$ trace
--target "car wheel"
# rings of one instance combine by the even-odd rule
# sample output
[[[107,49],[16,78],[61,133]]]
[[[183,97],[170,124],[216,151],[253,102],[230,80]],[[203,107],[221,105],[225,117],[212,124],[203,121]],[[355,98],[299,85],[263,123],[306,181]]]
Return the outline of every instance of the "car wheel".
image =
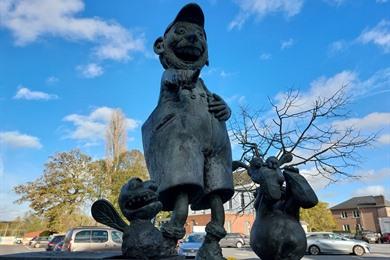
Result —
[[[309,250],[308,250],[311,255],[318,255],[320,252],[320,250],[318,246],[313,245],[309,247]]]
[[[236,244],[236,248],[240,248],[244,245],[240,242],[237,242]]]
[[[364,255],[365,251],[363,247],[358,245],[356,245],[355,247],[354,245],[353,252],[354,254],[358,256],[360,256]]]

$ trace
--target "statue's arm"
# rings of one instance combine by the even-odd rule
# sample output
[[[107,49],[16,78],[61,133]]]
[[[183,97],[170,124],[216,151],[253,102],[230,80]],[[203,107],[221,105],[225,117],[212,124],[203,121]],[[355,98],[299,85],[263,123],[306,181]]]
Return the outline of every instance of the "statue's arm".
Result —
[[[230,118],[231,114],[231,110],[230,108],[224,100],[218,95],[209,91],[208,89],[201,78],[198,79],[206,92],[208,98],[209,108],[210,113],[211,113],[220,121],[226,121]]]
[[[310,185],[304,177],[300,174],[297,168],[290,167],[286,167],[283,172],[286,182],[286,199],[293,198],[294,202],[300,207],[305,208],[312,208],[318,203],[318,199],[314,191]]]

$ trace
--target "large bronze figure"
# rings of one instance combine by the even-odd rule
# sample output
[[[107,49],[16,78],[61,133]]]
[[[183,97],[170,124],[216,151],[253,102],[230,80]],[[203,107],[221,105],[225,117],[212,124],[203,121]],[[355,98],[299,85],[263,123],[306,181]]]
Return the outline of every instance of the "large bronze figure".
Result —
[[[197,4],[188,4],[181,9],[173,22],[169,25],[164,34],[155,41],[154,48],[155,53],[159,55],[161,63],[165,70],[162,76],[159,100],[157,106],[142,127],[143,143],[147,166],[152,180],[157,183],[159,199],[163,205],[163,210],[173,211],[170,222],[161,228],[165,241],[166,248],[170,248],[172,255],[176,254],[175,247],[178,239],[182,238],[185,233],[184,227],[188,214],[188,205],[194,210],[211,209],[211,221],[206,227],[207,234],[203,245],[198,253],[198,259],[223,259],[218,241],[226,235],[224,228],[224,212],[223,203],[229,200],[234,193],[231,169],[231,148],[225,122],[230,116],[230,109],[221,97],[209,91],[199,75],[203,66],[208,65],[208,49],[206,35],[204,28],[204,16],[202,10]]]

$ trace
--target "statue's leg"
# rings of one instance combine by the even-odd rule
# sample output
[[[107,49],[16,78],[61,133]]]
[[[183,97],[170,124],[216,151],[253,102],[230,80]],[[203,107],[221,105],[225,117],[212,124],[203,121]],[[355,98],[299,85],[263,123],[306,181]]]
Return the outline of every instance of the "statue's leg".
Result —
[[[174,207],[170,221],[162,226],[161,229],[164,239],[163,250],[166,251],[162,254],[165,256],[172,256],[177,255],[176,246],[179,239],[183,238],[185,234],[185,230],[184,226],[187,219],[188,214],[188,210],[189,200],[187,192],[179,192],[176,197],[171,199],[175,199]]]
[[[218,260],[225,259],[222,254],[222,250],[219,244],[219,242],[222,238],[226,236],[226,232],[224,228],[225,217],[222,199],[218,194],[210,194],[209,199],[210,199],[211,217],[211,221],[207,224],[206,229],[207,233],[203,244],[200,249],[196,257],[196,260]]]

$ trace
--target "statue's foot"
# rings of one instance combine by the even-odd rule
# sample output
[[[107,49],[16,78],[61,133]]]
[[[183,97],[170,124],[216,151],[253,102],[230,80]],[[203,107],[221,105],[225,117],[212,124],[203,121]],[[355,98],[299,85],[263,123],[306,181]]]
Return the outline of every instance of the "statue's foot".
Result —
[[[226,260],[226,258],[224,258],[222,254],[222,250],[217,240],[208,240],[208,242],[205,238],[205,241],[202,245],[198,252],[196,257],[195,260]]]
[[[161,247],[161,256],[166,258],[178,256],[177,251],[177,241],[183,237],[184,237],[185,233],[185,229],[183,227],[181,228],[174,226],[169,223],[167,223],[160,228],[160,230],[163,236],[163,241]]]
[[[226,232],[224,228],[220,225],[216,223],[211,222],[207,224],[206,229],[207,234],[203,243],[197,254],[196,259],[197,260],[226,260],[226,258],[224,258],[222,254],[222,250],[219,244],[219,242],[222,238],[226,236]]]

